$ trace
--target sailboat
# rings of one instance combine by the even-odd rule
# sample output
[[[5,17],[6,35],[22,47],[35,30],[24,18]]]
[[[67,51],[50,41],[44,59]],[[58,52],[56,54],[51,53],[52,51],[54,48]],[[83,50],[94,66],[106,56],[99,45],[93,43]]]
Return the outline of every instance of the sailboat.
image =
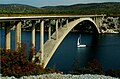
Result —
[[[77,43],[77,47],[86,47],[86,45],[81,45],[81,34],[78,38]]]

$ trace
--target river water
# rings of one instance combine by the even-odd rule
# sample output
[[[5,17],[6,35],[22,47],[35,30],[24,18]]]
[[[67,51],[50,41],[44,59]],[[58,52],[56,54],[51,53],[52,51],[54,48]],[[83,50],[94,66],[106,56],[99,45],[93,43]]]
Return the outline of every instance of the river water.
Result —
[[[69,33],[60,45],[54,54],[47,66],[48,67],[55,67],[59,70],[64,72],[68,72],[72,70],[73,69],[73,65],[75,61],[75,60],[79,61],[79,66],[82,67],[91,60],[95,59],[100,63],[104,70],[113,69],[120,69],[120,34],[101,34],[97,35],[89,34],[81,34],[82,38],[81,39],[81,43],[87,45],[87,47],[83,48],[77,48],[76,43],[77,45],[77,38],[79,37],[80,33],[76,33],[73,32]],[[22,34],[22,42],[26,43],[27,47],[27,52],[29,51],[31,40],[31,32],[29,31],[23,31]],[[5,35],[4,30],[0,30],[0,48],[3,48],[4,46],[4,40],[5,42],[4,35]],[[14,49],[15,45],[15,32],[13,31],[11,31],[11,49]],[[40,40],[39,36],[39,32],[36,32],[36,51],[38,51],[40,47],[39,44],[40,44],[39,40]],[[48,35],[49,34],[45,33],[45,42],[48,38]],[[29,54],[28,52],[27,55]]]

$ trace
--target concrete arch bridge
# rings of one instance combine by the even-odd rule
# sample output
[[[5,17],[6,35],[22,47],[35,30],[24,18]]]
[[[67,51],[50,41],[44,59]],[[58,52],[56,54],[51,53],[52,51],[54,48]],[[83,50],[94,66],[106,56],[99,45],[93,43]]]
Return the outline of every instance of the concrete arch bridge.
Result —
[[[35,63],[42,65],[44,69],[45,68],[53,55],[56,50],[60,44],[69,32],[78,24],[84,21],[88,21],[92,23],[95,27],[98,33],[101,33],[100,29],[102,24],[102,17],[103,19],[104,15],[85,15],[75,16],[71,15],[73,16],[34,16],[18,17],[0,17],[0,22],[1,24],[4,20],[4,22],[7,21],[5,22],[12,21],[18,21],[17,25],[14,27],[16,28],[15,31],[16,31],[15,38],[15,48],[17,51],[18,47],[18,43],[21,43],[21,21],[26,20],[40,20],[40,48],[39,52],[35,55],[34,55],[32,59],[33,63],[37,58],[39,60]],[[44,32],[45,22],[46,20],[50,20],[53,19],[55,20],[55,31],[52,35],[51,30],[51,25],[49,22],[50,26],[49,24],[48,34],[49,33],[48,35],[49,37],[47,38],[49,38],[44,44]],[[6,49],[10,49],[10,26],[12,25],[9,25],[5,27],[6,31],[5,29],[5,47]],[[32,30],[32,42],[35,47],[35,26],[33,23]],[[66,23],[63,26],[61,19],[64,19]],[[73,20],[71,21],[68,19],[72,18]]]

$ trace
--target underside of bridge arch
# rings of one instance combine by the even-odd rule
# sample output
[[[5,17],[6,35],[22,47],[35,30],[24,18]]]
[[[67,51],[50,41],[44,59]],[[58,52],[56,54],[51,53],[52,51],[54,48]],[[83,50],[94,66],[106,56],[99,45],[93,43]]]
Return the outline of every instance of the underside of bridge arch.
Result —
[[[98,31],[97,27],[94,23],[89,20],[85,20],[81,22],[76,25],[73,30],[74,31],[82,33],[98,33]]]

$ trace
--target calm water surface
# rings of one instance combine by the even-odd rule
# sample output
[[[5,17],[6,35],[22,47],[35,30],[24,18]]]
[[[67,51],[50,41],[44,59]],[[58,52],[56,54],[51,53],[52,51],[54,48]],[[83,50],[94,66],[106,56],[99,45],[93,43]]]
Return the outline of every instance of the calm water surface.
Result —
[[[101,34],[97,35],[87,34],[81,34],[82,36],[82,43],[87,45],[87,47],[85,48],[77,48],[76,43],[77,45],[77,38],[79,37],[80,33],[69,33],[60,45],[54,54],[47,66],[48,67],[52,67],[54,66],[61,71],[66,72],[67,72],[71,71],[73,67],[72,66],[76,59],[79,60],[80,64],[79,62],[80,67],[82,67],[88,62],[91,60],[96,59],[101,65],[105,70],[110,69],[120,69],[120,34]],[[27,52],[29,51],[30,46],[31,42],[31,32],[29,31],[25,32],[22,32],[22,42],[26,43],[27,47]],[[0,48],[2,47],[3,49],[4,45],[4,40],[5,42],[4,35],[4,30],[0,30]],[[13,50],[15,46],[15,32],[13,31],[11,31],[11,46]],[[39,35],[40,37],[39,32],[36,32],[36,50],[38,51],[40,47],[39,44],[40,43],[39,40],[40,40]],[[45,35],[45,42],[48,38],[48,36],[46,32]],[[28,56],[29,53],[27,53]]]

